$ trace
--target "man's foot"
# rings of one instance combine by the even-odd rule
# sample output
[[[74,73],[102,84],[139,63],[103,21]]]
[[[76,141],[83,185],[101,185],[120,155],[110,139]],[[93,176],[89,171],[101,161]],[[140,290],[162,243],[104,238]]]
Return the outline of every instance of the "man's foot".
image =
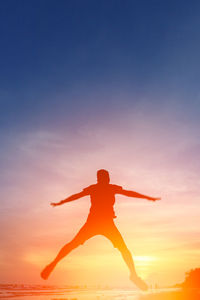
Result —
[[[47,265],[41,273],[42,274],[40,274],[43,279],[46,280],[47,280],[50,274],[53,270],[54,268],[54,264],[50,263],[52,264]]]
[[[146,283],[139,277],[135,275],[131,275],[130,278],[130,279],[137,287],[143,291],[147,291],[148,289],[148,287]]]

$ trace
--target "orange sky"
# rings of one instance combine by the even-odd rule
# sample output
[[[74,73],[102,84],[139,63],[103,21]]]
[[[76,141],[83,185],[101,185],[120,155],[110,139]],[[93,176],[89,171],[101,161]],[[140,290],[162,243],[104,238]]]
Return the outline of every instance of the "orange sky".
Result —
[[[50,202],[60,200],[73,193],[77,192],[96,181],[96,169],[105,168],[110,170],[111,182],[148,195],[162,197],[162,201],[154,203],[141,199],[135,199],[117,196],[115,208],[117,216],[116,222],[127,244],[134,256],[138,273],[150,283],[157,283],[161,285],[172,284],[183,281],[185,271],[198,266],[200,256],[199,245],[199,217],[200,209],[198,203],[199,197],[197,189],[199,185],[199,179],[196,167],[197,149],[195,135],[191,134],[190,129],[176,123],[171,116],[166,115],[162,120],[155,114],[135,114],[126,112],[126,121],[120,122],[120,118],[124,119],[124,115],[116,115],[115,121],[105,120],[101,128],[92,123],[88,123],[73,135],[64,133],[57,129],[53,132],[43,131],[37,131],[22,135],[13,143],[14,147],[10,151],[13,161],[13,165],[7,171],[7,180],[3,189],[1,220],[2,237],[0,278],[1,282],[45,283],[39,277],[40,271],[56,254],[60,247],[74,236],[86,219],[90,204],[88,197],[54,208],[50,207]],[[50,278],[47,284],[105,284],[126,286],[131,285],[128,276],[128,271],[117,250],[112,248],[111,243],[101,236],[92,239],[77,249],[62,261]],[[12,157],[13,152],[17,153],[16,157]]]

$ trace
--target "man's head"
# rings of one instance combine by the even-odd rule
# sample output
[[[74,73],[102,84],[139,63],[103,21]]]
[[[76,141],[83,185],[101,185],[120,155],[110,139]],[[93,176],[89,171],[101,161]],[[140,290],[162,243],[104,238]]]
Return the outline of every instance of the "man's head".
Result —
[[[108,171],[104,169],[101,169],[97,171],[97,182],[99,183],[108,184],[110,181],[109,173]]]

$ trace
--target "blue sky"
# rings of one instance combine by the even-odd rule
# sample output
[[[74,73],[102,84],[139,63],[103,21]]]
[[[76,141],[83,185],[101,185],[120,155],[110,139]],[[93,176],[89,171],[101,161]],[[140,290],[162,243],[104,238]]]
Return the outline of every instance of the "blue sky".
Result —
[[[0,136],[1,140],[0,157],[0,185],[2,193],[2,211],[0,215],[0,227],[4,228],[2,249],[0,253],[6,263],[2,267],[2,277],[6,282],[20,280],[33,262],[29,282],[36,282],[47,250],[45,240],[46,236],[53,254],[56,250],[52,240],[58,239],[62,240],[64,232],[60,225],[71,223],[67,228],[78,228],[75,220],[87,215],[88,205],[82,204],[69,208],[66,222],[67,209],[63,213],[49,209],[49,202],[58,200],[68,194],[94,182],[96,169],[103,167],[109,169],[115,183],[134,188],[139,192],[161,196],[165,200],[149,213],[149,206],[134,206],[137,229],[149,219],[151,236],[148,245],[146,240],[133,241],[133,245],[141,245],[142,255],[146,255],[144,250],[154,246],[153,240],[157,241],[156,230],[168,239],[164,247],[169,247],[179,249],[180,245],[193,245],[199,235],[198,227],[199,209],[197,208],[200,165],[199,152],[200,147],[199,138],[200,91],[199,87],[200,69],[199,57],[200,49],[200,1],[158,1],[153,0],[123,1],[71,1],[5,0],[0,3],[0,28],[1,44],[0,67]],[[191,265],[184,255],[178,254],[180,266],[179,273],[183,274],[191,266],[195,266],[200,257],[192,251],[190,255],[197,260]],[[121,223],[124,227],[128,219],[132,223],[131,205],[128,201],[126,205],[120,203],[119,209],[122,213]],[[35,267],[32,253],[40,252],[39,263]],[[131,245],[132,233],[129,229],[124,228]],[[57,229],[52,228],[52,213],[55,222],[60,222]],[[145,238],[146,226],[136,234]],[[11,250],[15,246],[17,260],[13,260]],[[190,222],[186,229],[184,221],[190,213]],[[13,239],[13,232],[19,236],[20,244]],[[45,242],[41,246],[34,242],[39,239]],[[151,268],[144,274],[151,279]],[[20,277],[17,272],[23,261]],[[14,263],[16,272],[10,276]],[[156,219],[160,220],[160,227],[157,228]],[[181,259],[189,263],[181,266]],[[171,266],[170,257],[166,264]],[[84,260],[80,252],[80,261]],[[24,247],[24,240],[29,246]],[[140,219],[142,209],[144,215]],[[178,276],[174,270],[174,277]]]
[[[7,130],[28,128],[48,126],[52,117],[56,121],[65,119],[74,115],[79,119],[79,113],[87,119],[87,113],[97,114],[99,109],[113,111],[124,105],[133,107],[137,99],[125,99],[115,103],[113,92],[141,94],[153,98],[156,93],[160,95],[176,95],[177,101],[181,101],[181,109],[195,113],[197,109],[196,99],[199,95],[199,64],[198,60],[200,44],[199,31],[200,26],[199,11],[200,3],[197,1],[132,1],[80,1],[25,1],[2,1],[1,6],[0,18],[1,36],[1,56],[0,60],[1,68],[0,74],[1,90],[1,133],[5,134]],[[101,104],[94,100],[99,94],[101,98]],[[161,98],[157,101],[166,101]]]

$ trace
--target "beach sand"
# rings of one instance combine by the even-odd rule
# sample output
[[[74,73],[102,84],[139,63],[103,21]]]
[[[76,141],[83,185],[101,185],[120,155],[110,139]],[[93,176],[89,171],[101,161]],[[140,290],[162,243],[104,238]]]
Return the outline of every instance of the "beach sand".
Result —
[[[153,293],[148,295],[144,295],[140,297],[140,300],[200,300],[200,290],[188,290],[184,291],[180,290],[178,291],[170,291]]]

